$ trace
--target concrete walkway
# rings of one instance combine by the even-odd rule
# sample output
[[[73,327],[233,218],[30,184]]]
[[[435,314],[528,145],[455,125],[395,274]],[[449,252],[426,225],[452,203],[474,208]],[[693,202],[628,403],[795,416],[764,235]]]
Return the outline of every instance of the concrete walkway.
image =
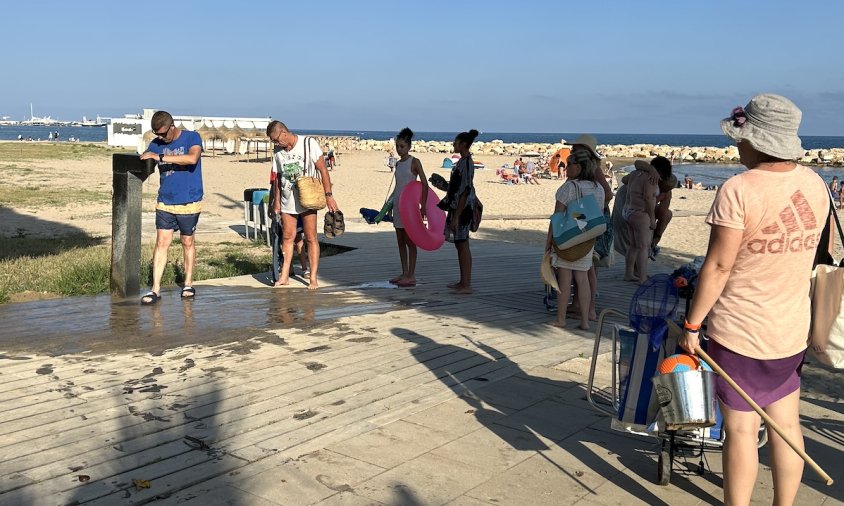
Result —
[[[310,504],[482,505],[587,504],[717,504],[721,502],[721,454],[706,453],[707,474],[694,474],[699,458],[678,458],[670,486],[655,485],[657,440],[610,431],[609,420],[585,402],[585,384],[595,335],[548,326],[554,316],[544,310],[536,247],[491,240],[473,241],[475,295],[455,296],[443,287],[456,276],[456,257],[451,245],[420,256],[418,287],[400,290],[383,283],[398,269],[392,228],[350,224],[348,233],[335,241],[358,249],[321,261],[321,291],[309,293],[300,282],[279,290],[266,287],[262,275],[197,284],[197,300],[184,302],[172,290],[153,308],[100,296],[0,306],[0,504],[227,504],[231,505]],[[839,382],[832,374],[808,365],[801,409],[808,452],[838,481],[828,488],[806,470],[798,504],[839,504],[842,500],[844,428]],[[622,282],[619,266],[601,271],[599,306],[626,311],[634,286]],[[755,504],[770,504],[772,496],[767,451],[763,448]],[[610,383],[611,360],[600,355],[597,381],[604,390]]]

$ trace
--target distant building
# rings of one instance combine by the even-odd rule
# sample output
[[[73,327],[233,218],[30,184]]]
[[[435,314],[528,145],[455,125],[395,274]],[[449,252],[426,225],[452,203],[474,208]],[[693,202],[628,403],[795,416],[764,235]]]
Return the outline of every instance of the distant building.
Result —
[[[173,114],[176,127],[186,130],[199,131],[206,145],[205,149],[220,149],[228,153],[247,153],[250,149],[250,143],[255,146],[270,143],[264,132],[271,118],[226,117],[187,116]],[[122,118],[111,118],[107,129],[108,145],[132,148],[142,152],[153,138],[151,127],[151,117],[157,109],[144,109],[142,114],[127,114]],[[260,146],[262,150],[267,146]]]

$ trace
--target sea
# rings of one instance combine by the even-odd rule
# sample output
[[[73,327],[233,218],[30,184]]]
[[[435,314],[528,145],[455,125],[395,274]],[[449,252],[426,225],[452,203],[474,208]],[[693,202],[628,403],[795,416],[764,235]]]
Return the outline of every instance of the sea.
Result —
[[[595,134],[600,144],[620,145],[647,144],[677,146],[704,146],[725,147],[733,143],[724,135],[676,134],[629,134],[605,133]],[[20,134],[24,139],[47,140],[50,132],[60,132],[59,141],[66,141],[72,137],[82,142],[105,142],[107,138],[107,127],[41,126],[15,125],[0,125],[0,140],[16,140]],[[736,164],[685,164],[679,163],[674,165],[674,172],[681,181],[687,176],[707,187],[719,186],[730,177],[745,170],[743,166]],[[518,133],[490,132],[480,134],[477,140],[488,142],[496,139],[508,143],[557,143],[562,139],[573,140],[580,134],[574,133]],[[394,138],[396,131],[343,130],[298,130],[297,132],[308,135],[339,136],[351,136],[363,139],[384,140]],[[801,136],[803,146],[807,149],[826,149],[836,147],[844,147],[844,137],[836,136]],[[456,132],[421,132],[415,132],[415,139],[433,141],[452,141]],[[844,168],[814,167],[816,171],[828,180],[834,175],[844,176]]]

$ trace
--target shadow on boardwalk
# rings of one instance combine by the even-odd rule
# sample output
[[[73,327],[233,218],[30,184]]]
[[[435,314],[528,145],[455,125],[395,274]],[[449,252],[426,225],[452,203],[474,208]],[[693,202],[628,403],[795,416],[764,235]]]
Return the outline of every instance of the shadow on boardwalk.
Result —
[[[503,353],[481,342],[471,341],[476,350],[450,345],[439,346],[477,359],[482,364],[494,364],[496,370],[509,369],[513,374],[501,380],[491,382],[482,375],[467,377],[461,370],[449,371],[449,365],[430,370],[471,408],[477,421],[518,451],[534,452],[553,466],[562,477],[572,481],[572,494],[594,498],[598,495],[579,469],[586,465],[595,476],[603,477],[647,504],[668,505],[640,483],[652,480],[655,475],[653,462],[631,444],[617,445],[618,437],[592,426],[599,425],[603,417],[587,407],[583,399],[583,385],[570,381],[560,381],[532,375],[513,362]],[[422,355],[436,344],[432,339],[405,328],[393,328],[392,333],[402,339],[414,343],[411,353],[423,364],[432,364]],[[677,479],[675,485],[687,493],[709,504],[720,504],[719,500],[686,479]],[[622,466],[633,472],[628,474],[605,458],[596,458],[596,453],[588,445],[599,445]],[[560,458],[554,447],[559,447],[579,462],[576,469]],[[643,474],[643,463],[651,466],[647,475]],[[720,486],[720,479],[711,476],[712,481]]]
[[[69,407],[55,403],[33,416],[44,422],[32,421],[16,434],[19,442],[3,448],[2,475],[12,469],[20,478],[17,486],[5,483],[0,499],[1,504],[138,504],[166,498],[173,493],[203,481],[216,472],[221,474],[244,463],[217,447],[216,441],[221,438],[220,430],[225,427],[225,420],[219,419],[224,385],[217,382],[213,372],[191,371],[193,360],[188,358],[178,370],[164,370],[161,366],[108,388],[87,390],[83,376],[66,376],[59,365],[52,373],[56,378],[75,377],[66,394],[84,401]],[[119,371],[99,370],[98,359],[85,364],[90,373],[119,374]],[[229,489],[224,504],[240,505],[236,489]],[[194,386],[186,388],[180,386],[190,377]]]

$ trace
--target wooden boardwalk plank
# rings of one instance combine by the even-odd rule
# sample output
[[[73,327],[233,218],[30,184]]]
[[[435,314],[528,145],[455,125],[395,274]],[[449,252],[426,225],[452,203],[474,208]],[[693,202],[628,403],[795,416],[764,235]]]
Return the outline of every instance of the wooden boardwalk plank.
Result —
[[[497,272],[496,276],[476,276],[475,296],[454,296],[444,285],[453,279],[457,257],[450,247],[419,258],[420,285],[410,291],[361,286],[387,277],[382,256],[395,254],[393,242],[356,237],[365,248],[320,263],[327,283],[322,296],[334,299],[333,306],[318,307],[310,321],[302,321],[307,293],[237,288],[230,297],[224,287],[202,291],[218,307],[244,308],[257,296],[256,324],[233,331],[227,341],[183,343],[155,356],[145,350],[85,353],[53,357],[10,350],[8,357],[27,356],[28,360],[5,359],[0,345],[0,395],[0,444],[0,503],[37,497],[55,502],[136,503],[195,487],[231,472],[318,450],[437,405],[519,375],[592,350],[591,334],[553,329],[546,324],[556,318],[542,304],[543,288],[533,264],[524,260],[536,257],[535,246],[478,241],[472,244],[476,272]],[[91,329],[91,336],[114,340],[108,309],[92,311],[70,301],[50,301],[33,305],[31,314],[47,320],[64,313],[68,328]],[[614,306],[625,312],[635,286],[618,282],[619,266],[599,271],[601,281],[599,307]],[[126,393],[123,387],[140,385],[143,380],[168,387],[157,392]],[[200,452],[185,445],[185,435],[204,437],[212,449]],[[139,491],[129,486],[132,478],[152,479],[152,489]],[[138,312],[141,334],[153,323],[149,312]],[[72,481],[74,474],[89,474],[93,479],[85,485]],[[35,335],[38,331],[16,322],[13,330]],[[295,316],[289,322],[279,319],[285,312]],[[35,373],[48,363],[51,373]],[[194,366],[182,370],[188,358]]]

